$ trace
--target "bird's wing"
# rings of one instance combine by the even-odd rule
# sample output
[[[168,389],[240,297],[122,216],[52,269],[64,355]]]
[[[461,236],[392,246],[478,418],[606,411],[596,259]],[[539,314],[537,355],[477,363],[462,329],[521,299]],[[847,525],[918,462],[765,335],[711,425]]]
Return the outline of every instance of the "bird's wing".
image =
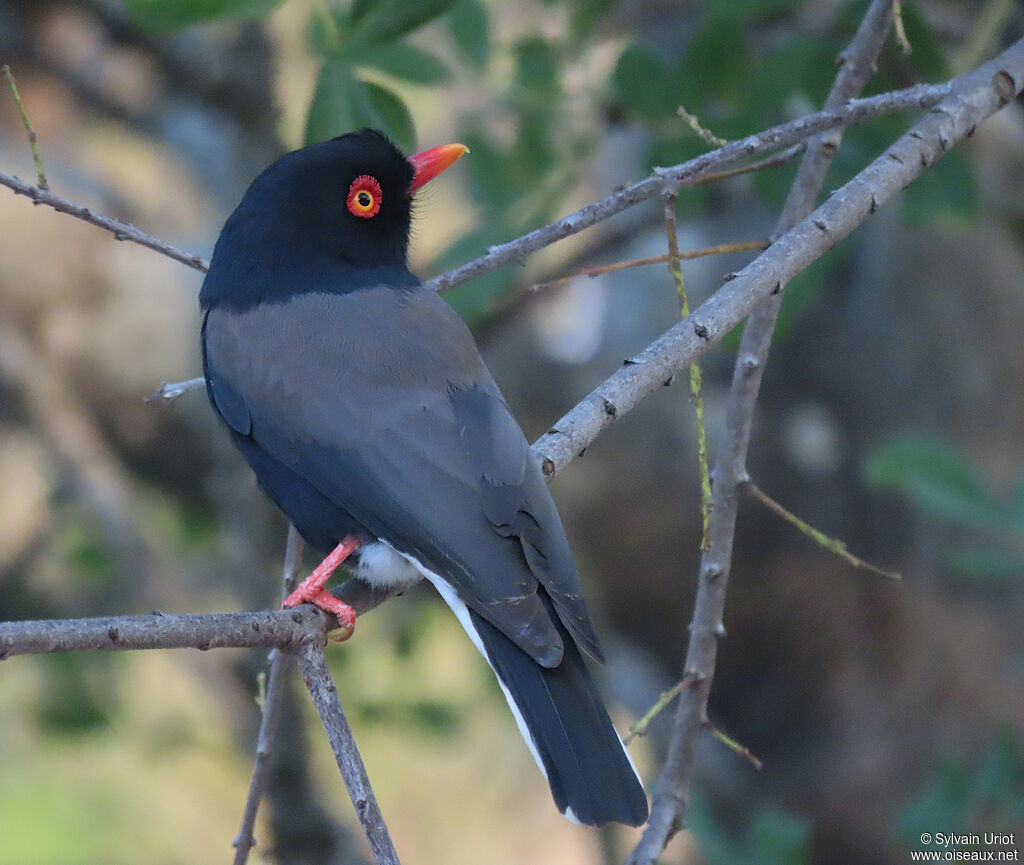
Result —
[[[344,509],[376,535],[450,582],[465,602],[543,665],[556,665],[562,657],[562,640],[536,590],[542,584],[568,632],[587,652],[600,659],[600,649],[584,605],[579,580],[557,511],[525,440],[482,362],[468,330],[446,303],[430,291],[378,288],[343,295],[306,293],[282,303],[260,305],[241,312],[218,308],[209,311],[204,325],[204,358],[213,401],[228,424]]]

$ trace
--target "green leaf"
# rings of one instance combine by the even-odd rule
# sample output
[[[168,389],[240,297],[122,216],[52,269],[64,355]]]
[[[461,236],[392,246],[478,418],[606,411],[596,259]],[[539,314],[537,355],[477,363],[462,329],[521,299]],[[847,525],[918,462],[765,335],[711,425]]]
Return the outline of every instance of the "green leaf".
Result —
[[[911,54],[906,59],[920,74],[923,78],[933,80],[945,80],[952,76],[942,48],[923,15],[914,3],[903,3],[902,14],[905,31],[912,50]]]
[[[569,31],[574,41],[580,42],[589,35],[598,21],[609,13],[617,4],[617,0],[572,0],[570,7],[570,24]]]
[[[355,23],[347,38],[354,40],[363,40],[380,43],[393,41],[437,18],[443,14],[454,4],[455,0],[385,0],[368,9]]]
[[[956,525],[987,529],[1002,525],[1004,512],[990,497],[981,478],[973,468],[962,451],[947,441],[922,434],[909,433],[891,438],[868,455],[864,465],[865,479],[873,486],[902,493],[930,516]]]
[[[649,50],[634,44],[626,48],[620,56],[612,77],[612,82],[618,97],[625,107],[648,119],[657,119],[674,115],[679,102],[666,67],[660,57]]]
[[[706,0],[705,6],[708,11],[716,14],[721,13],[741,14],[746,17],[757,15],[769,15],[779,13],[784,13],[796,7],[804,5],[805,0]]]
[[[558,61],[557,55],[551,44],[543,38],[533,36],[521,40],[516,47],[517,69],[517,83],[526,91],[538,94],[552,94],[560,89]]]
[[[953,151],[945,156],[932,167],[921,174],[905,191],[903,198],[903,213],[908,222],[915,225],[936,224],[956,229],[962,228],[977,216],[980,204],[980,196],[973,166],[962,151]]]
[[[352,63],[362,66],[371,67],[397,78],[420,84],[436,84],[446,81],[450,78],[449,70],[441,60],[432,53],[406,42],[398,42],[382,45],[367,43],[362,43],[357,50],[346,50],[345,55]],[[351,48],[351,42],[346,47]]]
[[[965,578],[991,583],[1006,582],[1017,582],[1024,579],[1024,557],[1021,553],[1007,550],[993,544],[982,546],[973,545],[956,547],[946,551],[944,556],[947,566],[958,575]]]
[[[752,855],[745,861],[756,861],[762,865],[803,865],[810,861],[809,850],[809,843],[812,826],[808,820],[779,810],[768,810],[755,814],[751,827],[752,846],[750,851]]]
[[[325,140],[364,127],[379,129],[393,139],[400,148],[408,152],[415,147],[415,134],[412,119],[403,102],[391,91],[378,85],[362,81],[355,76],[347,62],[333,57],[324,62],[318,81],[307,119],[305,140],[309,143]]]
[[[416,152],[416,136],[414,123],[410,113],[401,98],[391,90],[370,82],[364,82],[364,86],[368,93],[379,124],[376,128],[386,133],[400,149],[407,153]]]
[[[956,832],[965,830],[965,817],[970,785],[964,769],[954,761],[947,759],[942,762],[933,780],[920,796],[905,809],[900,819],[900,833],[906,843],[915,849],[919,849],[921,833],[936,831],[936,827],[943,827],[942,832]]]
[[[447,20],[452,39],[459,56],[472,67],[480,69],[486,65],[490,54],[490,42],[488,13],[483,4],[474,0],[460,0],[452,8]]]
[[[264,16],[282,2],[282,0],[125,0],[127,11],[134,22],[144,29],[155,32],[171,32],[200,22],[221,18],[252,18]]]
[[[307,117],[305,140],[307,144],[325,140],[367,126],[376,126],[377,119],[364,84],[355,77],[349,63],[340,59],[333,58],[325,61],[322,66]]]
[[[744,21],[731,11],[732,6],[728,5],[719,12],[706,14],[686,51],[679,81],[687,87],[678,98],[692,112],[698,112],[699,105],[686,105],[697,97],[694,93],[703,94],[709,92],[732,99],[739,105],[747,94],[751,77],[751,68]]]
[[[1024,475],[1017,482],[1011,495],[1009,506],[1009,515],[1012,522],[1020,525],[1024,525]]]

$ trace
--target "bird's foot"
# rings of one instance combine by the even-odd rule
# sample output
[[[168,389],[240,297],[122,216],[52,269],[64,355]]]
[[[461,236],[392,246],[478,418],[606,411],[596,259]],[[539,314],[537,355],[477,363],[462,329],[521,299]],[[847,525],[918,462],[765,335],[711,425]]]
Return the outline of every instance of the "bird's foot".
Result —
[[[335,571],[359,545],[360,541],[352,536],[347,536],[313,571],[288,597],[282,604],[283,608],[293,607],[305,603],[312,603],[321,609],[336,616],[341,627],[330,632],[329,637],[336,642],[341,642],[349,638],[354,630],[356,618],[355,610],[323,588]]]

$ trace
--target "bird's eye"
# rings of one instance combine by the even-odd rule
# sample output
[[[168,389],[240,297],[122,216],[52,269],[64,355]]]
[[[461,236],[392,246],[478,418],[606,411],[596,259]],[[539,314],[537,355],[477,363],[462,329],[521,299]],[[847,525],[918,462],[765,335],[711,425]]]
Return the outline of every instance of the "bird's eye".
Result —
[[[381,206],[382,196],[380,184],[375,178],[369,175],[361,175],[352,182],[349,189],[346,202],[349,212],[360,218],[368,219],[377,215]]]

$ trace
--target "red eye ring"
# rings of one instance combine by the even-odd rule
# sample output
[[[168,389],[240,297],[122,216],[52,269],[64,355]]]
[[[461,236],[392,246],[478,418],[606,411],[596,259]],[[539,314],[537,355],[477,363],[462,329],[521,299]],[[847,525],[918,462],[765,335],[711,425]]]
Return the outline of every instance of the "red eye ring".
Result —
[[[346,200],[346,204],[350,213],[359,218],[368,219],[376,216],[380,209],[382,200],[382,193],[380,184],[375,178],[369,175],[361,175],[351,183]]]

